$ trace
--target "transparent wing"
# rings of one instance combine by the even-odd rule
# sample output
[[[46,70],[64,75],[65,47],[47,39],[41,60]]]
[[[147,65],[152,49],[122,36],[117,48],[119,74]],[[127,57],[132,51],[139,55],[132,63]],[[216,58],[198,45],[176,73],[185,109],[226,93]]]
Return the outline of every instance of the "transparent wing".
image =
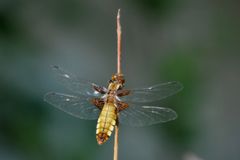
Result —
[[[57,66],[53,66],[53,69],[56,74],[57,78],[60,82],[62,84],[67,88],[72,91],[76,93],[81,94],[87,96],[95,96],[95,97],[100,95],[100,93],[94,90],[93,86],[99,87],[99,86],[93,83],[89,82],[86,80],[80,78],[64,70]]]
[[[144,103],[156,101],[161,100],[167,97],[175,94],[183,89],[183,88],[182,84],[176,81],[171,82],[162,83],[146,88],[136,89],[130,90],[130,94],[121,98],[122,101],[125,102],[129,103],[133,102],[140,103]]]
[[[159,123],[163,123],[168,121],[173,120],[177,118],[177,116],[176,112],[169,108],[166,108],[154,106],[139,106],[136,104],[130,104],[128,108],[119,112],[119,120],[120,124],[123,124],[135,127],[138,127],[147,126]]]
[[[90,97],[88,100],[86,97],[82,96],[78,96],[68,95],[60,93],[50,92],[51,93],[47,93],[44,97],[44,100],[55,107],[71,115],[81,119],[85,119],[90,120],[97,119],[99,115],[100,111],[99,109],[90,103]]]

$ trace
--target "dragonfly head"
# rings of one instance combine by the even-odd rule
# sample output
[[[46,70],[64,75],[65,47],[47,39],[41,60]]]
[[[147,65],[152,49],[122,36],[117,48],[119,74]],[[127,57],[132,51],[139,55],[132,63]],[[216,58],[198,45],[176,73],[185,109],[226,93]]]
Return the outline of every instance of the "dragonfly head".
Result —
[[[114,89],[118,90],[124,87],[125,80],[123,74],[114,74],[113,76],[112,74],[111,80],[108,82],[111,84],[115,84],[113,85],[117,87]]]

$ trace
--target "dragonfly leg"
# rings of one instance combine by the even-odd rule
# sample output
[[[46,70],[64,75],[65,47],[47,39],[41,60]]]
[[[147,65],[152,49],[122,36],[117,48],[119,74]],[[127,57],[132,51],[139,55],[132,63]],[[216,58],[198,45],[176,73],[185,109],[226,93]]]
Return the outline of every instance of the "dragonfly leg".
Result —
[[[94,85],[93,84],[93,89],[102,94],[106,94],[106,88],[100,86]]]
[[[118,90],[117,92],[117,96],[121,97],[124,96],[128,95],[130,92],[130,90]]]
[[[95,106],[101,110],[102,110],[102,109],[104,105],[104,100],[100,98],[93,98],[91,101]]]
[[[117,108],[119,112],[129,107],[129,105],[128,104],[124,102],[118,101],[117,104]]]

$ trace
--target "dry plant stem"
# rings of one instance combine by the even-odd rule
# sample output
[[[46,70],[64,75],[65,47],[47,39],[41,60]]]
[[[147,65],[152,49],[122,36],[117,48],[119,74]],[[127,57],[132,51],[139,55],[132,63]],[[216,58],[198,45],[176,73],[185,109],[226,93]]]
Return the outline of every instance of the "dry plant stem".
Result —
[[[115,131],[114,144],[114,160],[118,160],[118,137],[119,129],[117,124],[115,127]]]
[[[117,74],[121,74],[122,73],[121,70],[121,33],[122,35],[121,31],[120,16],[120,9],[118,9],[117,20]],[[118,141],[119,129],[118,122],[115,127],[114,143],[114,155],[113,160],[118,160]]]
[[[118,10],[117,19],[117,56],[118,54],[117,59],[117,73],[120,74],[121,74],[121,36],[122,32],[121,31],[120,16],[120,9]]]

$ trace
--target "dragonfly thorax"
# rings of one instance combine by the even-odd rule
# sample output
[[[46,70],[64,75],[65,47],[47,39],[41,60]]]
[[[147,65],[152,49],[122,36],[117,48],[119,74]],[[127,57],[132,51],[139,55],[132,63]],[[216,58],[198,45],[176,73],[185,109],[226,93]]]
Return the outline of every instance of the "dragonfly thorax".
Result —
[[[116,91],[120,89],[121,88],[122,88],[121,84],[113,82],[109,84],[108,89],[110,91]]]

